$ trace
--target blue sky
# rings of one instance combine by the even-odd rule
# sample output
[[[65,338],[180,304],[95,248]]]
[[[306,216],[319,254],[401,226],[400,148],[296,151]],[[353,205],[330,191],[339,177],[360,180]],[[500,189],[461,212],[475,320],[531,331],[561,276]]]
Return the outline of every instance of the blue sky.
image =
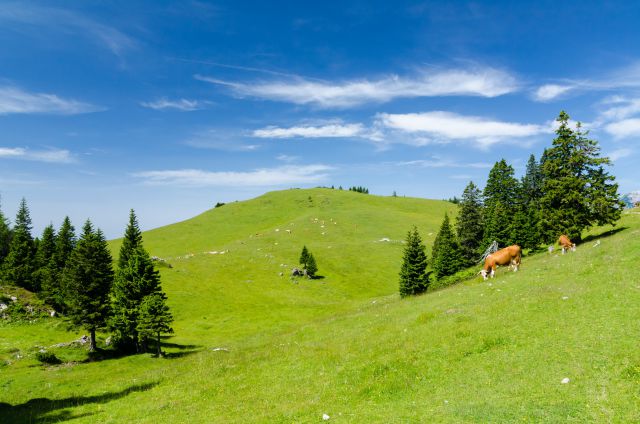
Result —
[[[622,193],[640,189],[637,168],[640,132],[640,5],[634,2],[484,2],[387,2],[366,1],[288,2],[190,1],[180,2],[55,2],[0,2],[0,190],[2,211],[12,219],[22,196],[27,198],[37,234],[51,221],[57,227],[68,214],[78,229],[87,216],[111,238],[122,234],[130,207],[136,210],[144,230],[185,219],[222,202],[246,199],[270,190],[295,187],[364,185],[374,194],[447,198],[459,194],[470,179],[483,187],[490,166],[505,157],[520,175],[530,153],[538,156],[553,138],[553,120],[563,108],[588,129],[610,158]]]

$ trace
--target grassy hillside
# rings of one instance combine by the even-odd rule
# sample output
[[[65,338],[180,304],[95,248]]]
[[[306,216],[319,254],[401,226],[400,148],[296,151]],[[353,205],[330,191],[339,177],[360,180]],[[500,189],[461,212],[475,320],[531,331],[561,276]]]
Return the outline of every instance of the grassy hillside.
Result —
[[[320,422],[324,413],[339,422],[639,422],[640,418],[640,353],[636,347],[640,332],[640,284],[637,261],[640,254],[640,211],[625,214],[617,232],[599,229],[574,254],[544,254],[524,258],[520,273],[501,272],[490,283],[479,279],[415,298],[400,300],[396,293],[402,239],[411,223],[416,223],[429,244],[445,210],[455,208],[445,202],[379,197],[328,190],[297,190],[268,194],[252,201],[226,205],[185,222],[145,233],[145,242],[152,254],[166,258],[174,267],[162,269],[163,280],[176,316],[176,336],[166,342],[170,358],[157,360],[141,355],[98,362],[82,362],[86,354],[79,348],[59,348],[56,353],[68,363],[43,368],[33,359],[34,345],[46,346],[76,338],[59,324],[40,323],[1,326],[0,353],[0,414],[3,422],[49,422],[74,418],[74,422]],[[303,243],[315,254],[323,280],[293,282],[285,274],[296,261]],[[229,250],[223,255],[202,253]]]

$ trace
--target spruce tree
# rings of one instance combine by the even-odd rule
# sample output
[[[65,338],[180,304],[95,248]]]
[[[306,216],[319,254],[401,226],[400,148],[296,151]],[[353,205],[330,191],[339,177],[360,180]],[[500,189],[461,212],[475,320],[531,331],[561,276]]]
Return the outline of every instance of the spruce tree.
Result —
[[[64,285],[64,271],[68,263],[76,244],[75,230],[69,218],[65,217],[58,233],[55,239],[54,251],[51,266],[45,271],[41,281],[42,287],[42,298],[58,312],[65,312],[66,308],[66,289]]]
[[[130,344],[138,353],[146,350],[146,336],[140,337],[137,329],[139,321],[140,307],[145,297],[157,293],[161,293],[161,284],[159,272],[155,268],[152,260],[142,244],[142,237],[134,211],[130,212],[129,222],[121,249],[112,292],[112,305],[113,312],[110,322],[110,327],[115,333],[118,342],[123,348]]]
[[[73,325],[82,327],[90,332],[90,351],[96,351],[96,331],[105,327],[109,313],[109,295],[113,282],[112,259],[105,238],[100,230],[94,231],[91,221],[87,220],[83,228],[83,232],[76,247],[72,253],[64,274],[65,285],[67,289],[67,315]]]
[[[157,356],[161,356],[161,334],[174,333],[170,325],[173,321],[173,318],[166,303],[166,296],[162,293],[154,293],[144,298],[140,306],[139,321],[138,319],[137,330],[142,337],[149,338],[156,337]]]
[[[403,261],[400,272],[399,289],[401,297],[418,294],[427,290],[429,283],[428,275],[426,270],[427,266],[427,258],[424,245],[415,225],[407,234],[406,245],[403,254]]]
[[[483,193],[484,199],[484,210],[485,222],[492,224],[485,226],[482,248],[485,248],[495,240],[502,247],[506,246],[512,243],[511,234],[512,228],[511,219],[517,210],[519,186],[519,182],[514,176],[514,169],[503,159],[496,163],[490,171],[485,189]]]
[[[463,265],[468,267],[474,265],[481,254],[484,231],[482,212],[482,194],[479,188],[471,181],[465,189],[459,204],[459,211],[456,224],[456,231],[460,246],[460,252]]]
[[[31,233],[32,225],[28,208],[25,200],[23,197],[16,217],[15,224],[8,254],[3,263],[3,269],[4,279],[10,284],[22,287],[29,290],[34,290],[33,278],[33,274],[35,270],[35,256],[34,241]]]
[[[541,164],[537,163],[534,155],[532,154],[529,159],[526,168],[526,172],[521,181],[521,204],[519,208],[520,215],[516,217],[515,221],[521,222],[518,228],[514,228],[512,232],[515,242],[523,247],[532,249],[538,247],[542,242],[539,221],[540,211],[539,211],[542,194],[543,177],[541,168]]]
[[[434,245],[432,255],[432,267],[435,277],[439,279],[445,276],[452,275],[461,269],[462,263],[460,252],[460,248],[451,228],[448,214],[445,214],[441,227],[434,241]]]
[[[307,274],[309,278],[313,278],[315,277],[318,270],[318,268],[314,257],[312,253],[310,251],[309,253],[308,260],[306,266]]]
[[[50,286],[51,284],[48,280],[52,278],[51,272],[54,267],[54,258],[56,238],[54,227],[50,223],[44,230],[42,236],[37,245],[35,260],[35,265],[36,269],[34,273],[33,284],[35,288],[39,293],[42,298],[46,297],[42,291],[45,286]]]
[[[8,219],[4,215],[1,209],[1,203],[0,205],[0,276],[1,278],[2,264],[9,252],[12,235],[12,231],[10,227]]]
[[[543,179],[543,194],[540,200],[540,222],[545,242],[554,242],[560,234],[567,234],[572,240],[580,241],[583,230],[595,225],[615,224],[620,217],[624,204],[620,201],[617,191],[618,187],[613,176],[607,173],[603,167],[611,164],[607,157],[600,157],[600,150],[597,141],[586,138],[588,133],[582,130],[579,123],[574,131],[569,126],[569,115],[562,110],[557,119],[559,125],[551,148],[546,150],[542,167]]]

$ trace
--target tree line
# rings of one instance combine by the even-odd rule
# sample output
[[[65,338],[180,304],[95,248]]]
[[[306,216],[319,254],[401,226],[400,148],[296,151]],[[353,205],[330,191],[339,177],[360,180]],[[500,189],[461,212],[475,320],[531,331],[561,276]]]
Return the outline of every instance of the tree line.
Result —
[[[533,154],[529,158],[524,176],[520,179],[516,179],[514,168],[503,159],[495,163],[489,173],[484,191],[470,181],[458,202],[457,222],[453,226],[447,214],[433,243],[430,264],[431,272],[427,272],[426,249],[415,226],[408,234],[400,276],[400,294],[404,296],[426,291],[432,278],[438,280],[476,264],[487,247],[494,241],[501,247],[517,244],[524,249],[537,250],[541,245],[555,242],[562,233],[579,243],[583,230],[596,225],[615,224],[620,217],[624,205],[618,196],[618,186],[613,177],[604,168],[611,163],[608,157],[601,157],[597,141],[590,139],[579,123],[572,130],[569,115],[562,110],[557,119],[558,125],[551,147],[545,149],[538,162]]]
[[[21,287],[34,293],[75,327],[82,327],[90,333],[90,351],[96,350],[96,331],[107,330],[111,332],[114,345],[117,349],[125,351],[146,352],[149,340],[155,339],[158,356],[160,352],[160,335],[174,332],[170,326],[173,319],[166,302],[167,296],[162,290],[160,276],[142,242],[142,236],[135,213],[132,209],[115,269],[107,242],[101,230],[94,227],[89,219],[85,223],[78,238],[70,219],[66,216],[57,234],[52,224],[44,229],[40,238],[32,238],[32,224],[26,200],[22,200],[12,229],[0,209],[0,283]]]

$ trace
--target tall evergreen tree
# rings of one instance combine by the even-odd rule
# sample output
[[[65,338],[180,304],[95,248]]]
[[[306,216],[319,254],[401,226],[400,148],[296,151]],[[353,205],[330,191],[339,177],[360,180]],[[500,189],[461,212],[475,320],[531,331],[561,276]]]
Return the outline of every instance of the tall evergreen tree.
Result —
[[[526,172],[521,181],[521,204],[515,221],[519,222],[512,232],[514,241],[524,248],[535,248],[542,243],[539,220],[539,216],[540,200],[542,196],[543,182],[543,176],[541,166],[536,160],[534,155],[531,154],[526,167]]]
[[[166,296],[162,293],[155,293],[144,298],[140,306],[139,321],[137,327],[137,331],[141,336],[149,338],[156,337],[157,356],[161,356],[161,334],[174,333],[170,325],[174,320],[166,303]]]
[[[73,250],[74,250],[76,243],[75,229],[67,215],[64,219],[57,236],[54,256],[57,268],[60,273],[62,273],[67,264]]]
[[[452,275],[461,269],[462,263],[459,246],[451,227],[448,214],[445,214],[441,227],[434,241],[434,245],[432,253],[432,267],[435,277],[439,279],[445,276]]]
[[[307,271],[307,275],[311,278],[314,277],[318,270],[316,262],[314,257],[312,253],[307,249],[306,244],[302,250],[299,262],[302,267]]]
[[[42,298],[58,312],[66,312],[66,297],[67,295],[63,276],[77,241],[75,234],[75,229],[71,223],[69,217],[65,217],[58,233],[55,239],[55,243],[52,262],[49,268],[42,271],[42,278],[41,282],[42,288]]]
[[[35,256],[34,241],[31,233],[32,225],[28,208],[25,200],[23,197],[16,218],[11,242],[9,252],[3,263],[3,270],[4,278],[9,284],[13,284],[29,290],[34,290],[33,278],[33,274],[35,270]]]
[[[540,201],[540,220],[545,242],[555,241],[560,234],[567,234],[572,240],[581,241],[582,231],[594,225],[615,224],[621,215],[623,205],[617,192],[618,186],[615,182],[615,178],[607,173],[603,167],[611,164],[607,157],[600,157],[600,150],[597,141],[586,138],[588,133],[582,130],[579,123],[575,131],[569,125],[570,116],[562,110],[557,119],[559,125],[551,148],[546,150],[542,167],[543,177],[543,194]]]
[[[83,228],[83,232],[72,254],[64,273],[65,285],[67,289],[67,314],[72,324],[84,328],[90,332],[90,351],[96,351],[96,331],[105,327],[109,313],[109,295],[113,282],[112,259],[105,238],[100,230],[94,231],[92,223],[88,219]]]
[[[506,246],[512,243],[511,234],[512,229],[511,224],[511,219],[517,210],[519,186],[519,182],[514,176],[514,169],[503,159],[495,163],[489,174],[486,186],[483,193],[484,199],[484,215],[486,224],[483,240],[483,248],[487,247],[494,239],[502,247]]]
[[[129,257],[138,247],[142,245],[142,234],[134,210],[131,208],[129,216],[129,222],[125,232],[119,255],[118,264],[119,267],[123,267],[129,259]]]
[[[456,224],[456,231],[460,246],[460,251],[462,262],[464,266],[471,266],[475,264],[481,253],[484,230],[482,212],[482,194],[479,188],[471,181],[465,189],[459,204],[459,211]]]
[[[47,286],[51,284],[47,280],[52,277],[51,272],[55,265],[54,260],[55,247],[56,237],[54,228],[52,224],[51,224],[44,228],[42,236],[37,245],[35,260],[34,284],[36,291],[40,292],[41,297],[44,297],[42,292],[43,286]]]
[[[424,245],[415,225],[407,234],[406,245],[403,254],[403,261],[400,272],[399,289],[401,297],[418,294],[427,290],[429,283],[428,274],[426,270],[427,266],[427,258]]]
[[[1,203],[0,206],[0,278],[1,276],[2,264],[5,258],[9,252],[12,235],[12,231],[10,227],[8,219],[4,215],[1,209]]]
[[[140,307],[145,297],[153,294],[162,292],[159,272],[154,267],[152,260],[142,244],[142,237],[134,211],[132,210],[130,214],[128,226],[126,230],[115,276],[112,294],[112,304],[113,314],[111,318],[110,326],[114,331],[119,343],[124,346],[131,345],[138,352],[144,351],[146,347],[146,336],[140,337],[137,329],[139,321]]]

